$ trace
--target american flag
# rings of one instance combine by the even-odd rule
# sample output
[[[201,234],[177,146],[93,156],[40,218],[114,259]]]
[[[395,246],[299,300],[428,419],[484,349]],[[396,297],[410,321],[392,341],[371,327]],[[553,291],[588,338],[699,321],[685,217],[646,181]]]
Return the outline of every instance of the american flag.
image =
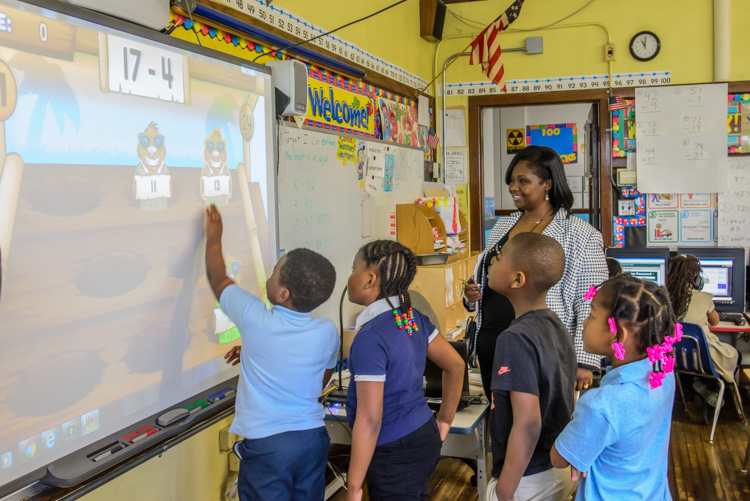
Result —
[[[428,133],[427,142],[429,146],[433,149],[437,149],[438,145],[440,141],[439,137],[435,133],[434,129],[430,128]]]
[[[471,53],[470,64],[481,64],[483,73],[497,85],[506,91],[504,76],[504,69],[501,57],[501,50],[499,42],[499,34],[518,17],[524,0],[515,0],[497,20],[485,28],[471,44]]]
[[[626,100],[619,96],[613,96],[609,98],[609,111],[614,111],[628,108],[628,104]]]

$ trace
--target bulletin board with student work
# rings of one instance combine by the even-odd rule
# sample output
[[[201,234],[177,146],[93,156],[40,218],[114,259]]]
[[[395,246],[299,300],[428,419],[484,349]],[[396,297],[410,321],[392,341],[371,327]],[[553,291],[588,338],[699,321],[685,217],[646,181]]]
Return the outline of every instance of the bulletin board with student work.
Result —
[[[279,212],[279,247],[286,252],[298,247],[306,247],[321,253],[333,263],[337,274],[336,285],[331,299],[314,311],[313,316],[331,318],[338,326],[339,300],[350,273],[355,254],[362,245],[376,239],[396,239],[395,214],[397,204],[412,203],[423,194],[423,176],[424,154],[423,149],[345,135],[339,135],[306,127],[285,126],[279,128],[279,153],[277,185]],[[355,308],[344,307],[344,324],[353,322]]]

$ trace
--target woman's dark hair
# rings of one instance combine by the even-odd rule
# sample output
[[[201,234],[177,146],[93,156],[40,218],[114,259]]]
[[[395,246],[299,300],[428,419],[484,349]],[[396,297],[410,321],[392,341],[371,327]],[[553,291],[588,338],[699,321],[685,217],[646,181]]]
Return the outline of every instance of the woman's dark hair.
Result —
[[[391,296],[398,296],[402,312],[407,313],[411,305],[408,289],[417,271],[416,260],[412,251],[397,241],[389,240],[377,240],[364,245],[358,252],[358,256],[362,258],[368,266],[376,265],[379,271],[381,280],[381,290],[378,299],[383,298],[387,299]]]
[[[616,339],[621,340],[621,329],[624,324],[632,330],[639,352],[645,354],[647,348],[664,342],[666,335],[672,335],[676,321],[667,289],[650,282],[640,280],[626,274],[614,277],[605,282],[600,286],[596,296],[610,312],[609,316],[614,318],[617,330]]]
[[[672,306],[676,316],[679,319],[683,318],[687,312],[692,297],[692,293],[695,288],[695,283],[697,278],[701,272],[701,266],[699,260],[695,257],[691,255],[678,255],[672,261],[669,267],[667,277],[666,286],[672,301]]]
[[[285,261],[283,266],[279,271],[279,282],[289,290],[292,303],[295,309],[301,312],[310,312],[328,300],[332,293],[335,285],[336,275],[335,268],[329,260],[320,254],[307,248],[297,248],[285,254]]]
[[[557,153],[551,148],[544,146],[527,146],[516,154],[506,171],[505,176],[506,185],[510,185],[513,169],[518,163],[524,161],[528,162],[530,170],[543,181],[548,179],[552,181],[552,185],[549,194],[550,203],[556,213],[561,207],[570,213],[574,200],[573,195],[568,185],[562,161]]]

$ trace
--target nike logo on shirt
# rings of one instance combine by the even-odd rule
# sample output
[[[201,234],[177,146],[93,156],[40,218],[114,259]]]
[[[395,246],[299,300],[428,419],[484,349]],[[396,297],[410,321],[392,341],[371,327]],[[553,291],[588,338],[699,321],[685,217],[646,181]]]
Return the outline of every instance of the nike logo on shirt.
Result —
[[[498,375],[500,375],[504,374],[511,371],[510,370],[508,367],[502,366],[498,371]]]

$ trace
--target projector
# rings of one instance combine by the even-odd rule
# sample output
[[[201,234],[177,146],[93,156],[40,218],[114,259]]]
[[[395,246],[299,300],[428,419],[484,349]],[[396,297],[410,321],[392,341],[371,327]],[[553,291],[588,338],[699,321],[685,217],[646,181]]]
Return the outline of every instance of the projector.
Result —
[[[155,30],[160,30],[169,24],[169,18],[170,4],[169,0],[129,0],[125,2],[118,0],[62,0],[67,3],[95,11]]]

